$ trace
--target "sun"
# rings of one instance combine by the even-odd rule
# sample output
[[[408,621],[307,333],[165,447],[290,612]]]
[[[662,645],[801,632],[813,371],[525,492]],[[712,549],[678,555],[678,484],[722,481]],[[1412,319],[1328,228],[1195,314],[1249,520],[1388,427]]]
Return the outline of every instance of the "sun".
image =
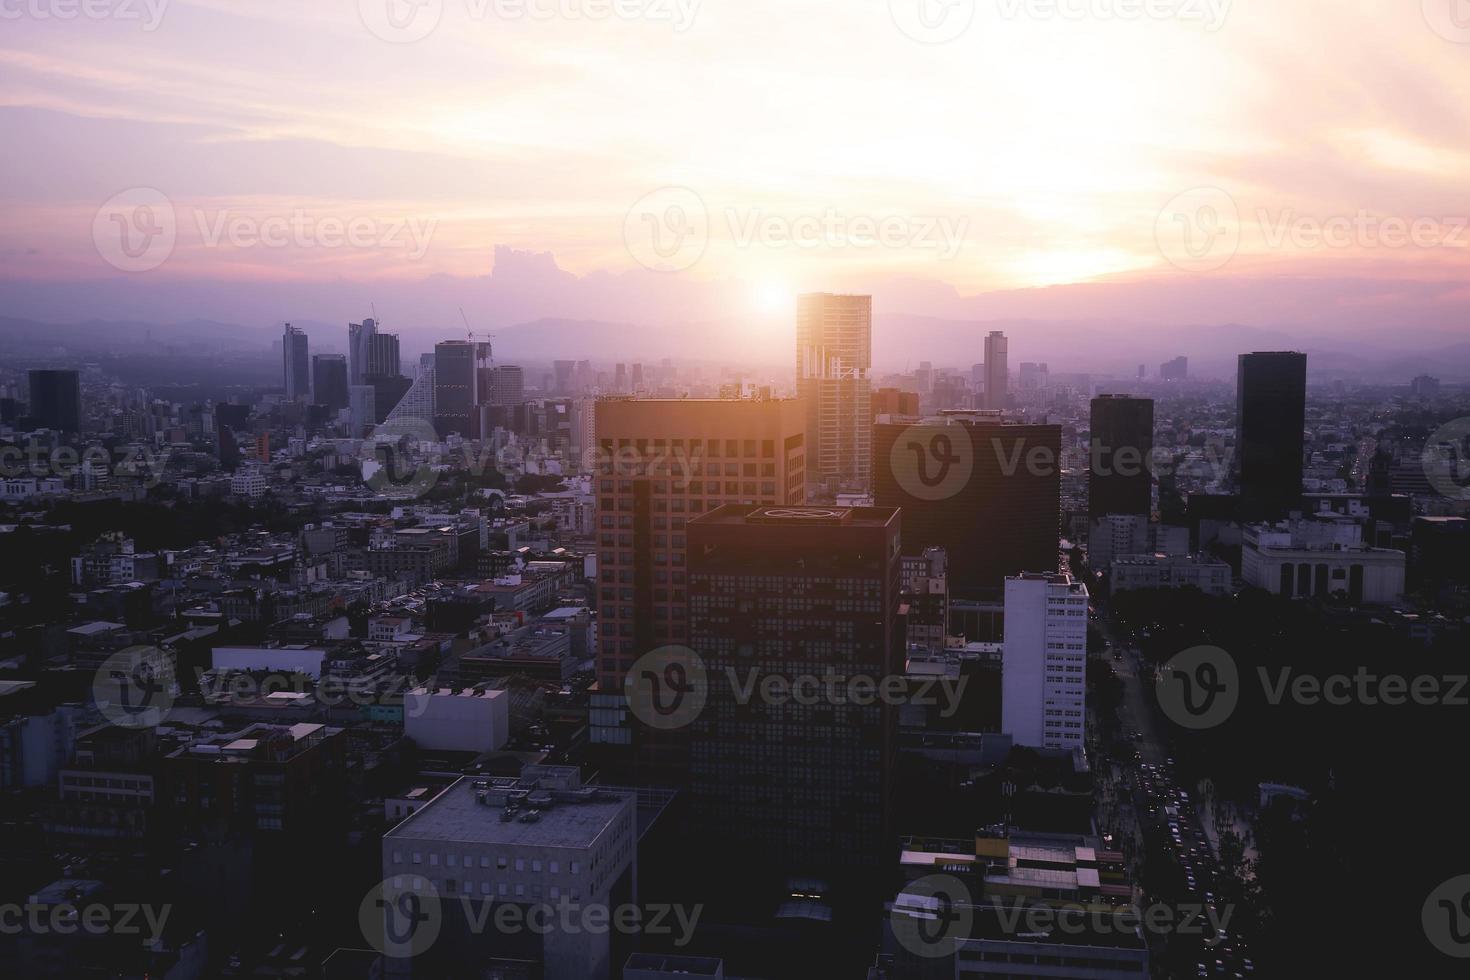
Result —
[[[782,283],[767,282],[757,284],[752,293],[751,299],[754,309],[760,313],[770,315],[788,312],[793,308],[794,298],[792,291]]]

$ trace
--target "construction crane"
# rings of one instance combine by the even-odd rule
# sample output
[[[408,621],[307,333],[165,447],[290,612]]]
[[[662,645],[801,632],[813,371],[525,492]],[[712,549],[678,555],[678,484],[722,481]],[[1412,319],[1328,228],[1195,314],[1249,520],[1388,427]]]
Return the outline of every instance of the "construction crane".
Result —
[[[462,307],[459,307],[460,314],[466,328],[466,335],[469,342],[477,343],[477,336],[484,336],[486,349],[489,360],[493,361],[493,349],[490,343],[494,336],[493,334],[489,334],[477,335],[473,330]]]

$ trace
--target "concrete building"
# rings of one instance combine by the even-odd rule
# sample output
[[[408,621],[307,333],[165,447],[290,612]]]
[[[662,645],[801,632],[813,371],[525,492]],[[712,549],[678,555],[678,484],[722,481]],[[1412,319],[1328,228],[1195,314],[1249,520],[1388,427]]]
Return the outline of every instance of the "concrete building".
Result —
[[[493,974],[500,965],[531,971],[512,974],[558,980],[612,977],[624,936],[612,928],[592,929],[574,916],[588,910],[609,911],[636,900],[637,834],[636,798],[631,791],[582,785],[577,767],[527,766],[519,779],[461,778],[382,836],[383,877],[397,893],[436,896],[443,916],[436,941],[418,957],[387,960],[389,975],[448,976],[469,962]],[[546,924],[546,929],[497,930],[492,907],[512,904]],[[570,928],[560,909],[571,908]]]
[[[1038,748],[1061,749],[1081,748],[1084,738],[1088,607],[1089,594],[1084,584],[1065,574],[1026,574],[1006,579],[1002,690],[1002,731],[1012,737],[1016,745]]]
[[[708,703],[690,725],[690,814],[701,835],[719,844],[739,866],[836,880],[881,867],[888,858],[897,706],[882,698],[848,697],[840,684],[829,697],[757,698],[742,702],[737,683],[800,685],[800,678],[868,678],[876,687],[903,673],[900,603],[900,514],[893,508],[852,508],[727,506],[690,522],[690,644],[704,660],[709,680]]]
[[[422,749],[480,753],[499,750],[509,738],[509,697],[504,690],[476,690],[420,689],[407,692],[404,700],[405,734]]]
[[[1088,541],[1088,561],[1092,568],[1104,572],[1116,558],[1121,556],[1143,554],[1149,551],[1150,528],[1147,514],[1112,514],[1091,519]]]
[[[1113,593],[1143,589],[1170,589],[1193,587],[1209,595],[1222,596],[1231,592],[1232,573],[1229,564],[1204,556],[1149,554],[1119,555],[1112,559],[1110,567],[1110,586]]]
[[[1341,592],[1353,603],[1392,604],[1405,592],[1406,556],[1402,551],[1368,546],[1362,539],[1362,525],[1346,516],[1317,514],[1309,518],[1273,524],[1250,524],[1243,530],[1242,577],[1246,584],[1286,597],[1327,597]]]
[[[871,476],[871,362],[872,296],[817,293],[798,297],[796,336],[796,395],[805,402],[806,418],[805,429],[810,447],[806,477],[811,485],[835,492],[839,489],[866,490]]]
[[[599,683],[621,703],[623,674],[637,658],[661,645],[687,641],[686,523],[727,503],[759,505],[800,504],[804,499],[807,448],[801,402],[789,400],[613,399],[603,399],[595,405],[598,452],[596,479],[600,615]]]
[[[1008,356],[1008,340],[1002,331],[991,331],[985,339],[985,347],[984,376],[985,380],[984,407],[990,410],[1002,410],[1007,407],[1009,391]]]

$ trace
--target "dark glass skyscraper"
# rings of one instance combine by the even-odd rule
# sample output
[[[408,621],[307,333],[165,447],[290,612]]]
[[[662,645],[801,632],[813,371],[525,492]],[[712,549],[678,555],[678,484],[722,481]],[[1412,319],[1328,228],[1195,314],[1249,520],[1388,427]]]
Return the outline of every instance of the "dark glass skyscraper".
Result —
[[[334,411],[348,407],[348,366],[346,356],[338,354],[313,355],[312,362],[313,394],[313,403],[324,406]]]
[[[1241,516],[1247,520],[1274,519],[1299,506],[1303,489],[1303,469],[1307,355],[1295,352],[1261,352],[1239,355],[1238,372],[1236,442],[1237,479],[1241,500]]]
[[[305,398],[310,394],[310,370],[307,335],[287,322],[283,336],[283,357],[285,393],[288,400],[297,400]]]
[[[900,604],[900,514],[894,508],[835,508],[728,505],[689,522],[690,646],[701,656],[708,679],[707,701],[692,726],[690,809],[696,831],[739,866],[839,880],[852,871],[881,869],[892,845],[890,814],[896,708],[882,698],[861,695],[846,682],[861,677],[878,684],[904,670]],[[802,678],[839,678],[819,693]],[[795,697],[771,696],[790,689]]]
[[[30,414],[37,426],[67,432],[78,432],[81,426],[81,404],[79,372],[75,370],[51,370],[39,369],[29,371],[30,405]]]
[[[1100,395],[1092,400],[1090,419],[1089,515],[1094,519],[1108,515],[1149,515],[1152,508],[1151,471],[1148,465],[1153,446],[1154,402],[1149,399],[1120,395]]]
[[[466,438],[479,437],[478,388],[478,369],[489,356],[488,344],[455,340],[436,344],[434,354],[434,427],[441,438],[455,432]]]
[[[931,545],[948,551],[950,592],[959,597],[998,596],[1006,578],[1027,571],[1052,572],[1058,568],[1060,512],[1061,426],[1053,424],[1007,424],[997,414],[963,412],[926,419],[887,417],[873,427],[873,463],[875,498],[878,507],[902,507],[905,551],[914,555]]]

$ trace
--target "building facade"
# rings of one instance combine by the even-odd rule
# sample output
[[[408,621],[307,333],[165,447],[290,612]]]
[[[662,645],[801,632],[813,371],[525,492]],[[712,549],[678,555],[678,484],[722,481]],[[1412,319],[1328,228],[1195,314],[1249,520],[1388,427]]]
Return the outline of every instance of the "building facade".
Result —
[[[1002,731],[1013,738],[1016,745],[1052,749],[1080,749],[1084,741],[1088,606],[1089,595],[1086,586],[1065,574],[1027,574],[1006,578],[1002,681]]]
[[[797,395],[806,404],[806,430],[811,450],[808,454],[807,479],[810,484],[834,491],[838,489],[868,489],[871,463],[871,364],[872,296],[818,293],[799,296],[797,316],[796,371]]]

